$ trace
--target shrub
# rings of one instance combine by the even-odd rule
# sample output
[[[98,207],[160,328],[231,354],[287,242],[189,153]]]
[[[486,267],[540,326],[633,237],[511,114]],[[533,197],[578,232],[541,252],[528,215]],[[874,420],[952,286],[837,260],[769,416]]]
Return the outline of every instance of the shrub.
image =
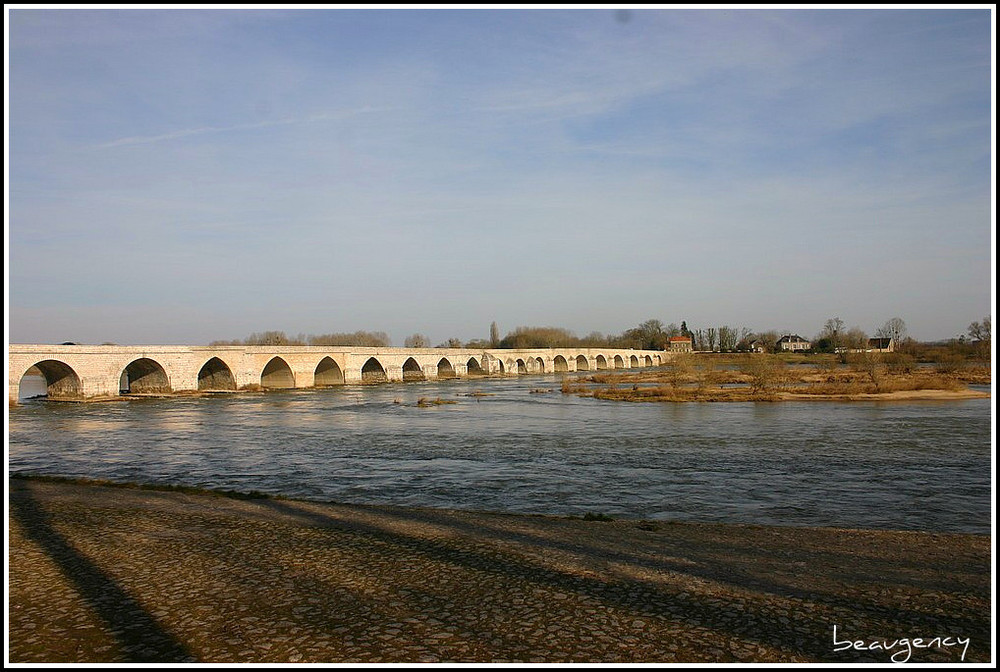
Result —
[[[858,353],[851,353],[848,358],[848,363],[853,370],[867,375],[877,391],[884,385],[886,376],[888,372],[888,368],[880,353],[868,352],[860,352]]]
[[[693,363],[690,355],[680,355],[672,358],[667,362],[665,375],[672,388],[677,388],[682,384],[687,382],[693,370]]]
[[[785,363],[775,355],[765,354],[752,354],[744,356],[738,367],[749,379],[751,394],[770,393],[784,381],[785,375]]]
[[[612,517],[602,513],[596,513],[588,512],[583,515],[583,520],[588,521],[598,521],[605,522],[614,520]]]
[[[816,355],[812,361],[818,373],[822,374],[828,377],[833,375],[839,369],[839,362],[837,357],[828,355]]]
[[[584,385],[574,381],[567,377],[563,377],[561,384],[561,392],[564,394],[578,394],[582,392],[585,392],[589,389]]]
[[[912,355],[895,352],[893,353],[887,353],[883,355],[882,360],[885,364],[889,372],[893,374],[911,374],[916,370],[917,366],[916,360]]]
[[[935,365],[935,369],[940,373],[953,373],[963,368],[965,364],[965,359],[961,354],[953,352],[946,352],[938,355]]]

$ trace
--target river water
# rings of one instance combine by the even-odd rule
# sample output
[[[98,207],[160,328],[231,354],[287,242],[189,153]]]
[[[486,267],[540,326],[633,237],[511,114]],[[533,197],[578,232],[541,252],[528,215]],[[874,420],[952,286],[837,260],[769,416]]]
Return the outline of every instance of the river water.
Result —
[[[306,499],[566,515],[600,513],[622,518],[989,533],[991,528],[991,405],[989,399],[941,402],[636,403],[604,401],[561,394],[554,375],[503,379],[471,379],[417,383],[84,404],[30,401],[9,410],[9,471],[266,492]],[[456,404],[420,407],[419,398],[451,400]]]

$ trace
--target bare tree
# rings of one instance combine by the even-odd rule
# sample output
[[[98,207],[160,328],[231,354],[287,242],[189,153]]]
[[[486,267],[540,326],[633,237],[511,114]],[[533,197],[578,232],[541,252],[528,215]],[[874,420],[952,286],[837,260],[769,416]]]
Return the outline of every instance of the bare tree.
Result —
[[[756,339],[760,341],[766,353],[774,353],[778,347],[778,342],[781,336],[777,330],[768,330],[770,331],[760,332],[756,334]]]
[[[580,345],[592,347],[600,347],[608,345],[608,339],[602,332],[594,331],[580,339]]]
[[[509,332],[500,342],[498,347],[515,349],[530,348],[565,347],[577,344],[579,339],[569,330],[553,327],[535,327],[519,326],[513,332]]]
[[[426,348],[430,347],[430,341],[424,334],[415,333],[404,340],[404,347],[409,348]]]
[[[904,321],[898,317],[894,317],[887,321],[880,327],[876,331],[876,336],[880,338],[891,338],[897,345],[902,342],[906,335],[906,326]]]
[[[693,332],[693,350],[703,350],[705,347],[705,342],[706,338],[704,329],[698,329]]]
[[[244,345],[287,345],[296,344],[293,339],[289,339],[283,331],[264,331],[266,332],[253,333],[244,340]]]
[[[888,367],[880,353],[872,352],[860,352],[849,355],[848,362],[853,369],[860,372],[867,373],[877,393],[880,389],[888,372]]]
[[[816,340],[828,342],[828,351],[836,351],[844,346],[843,340],[844,324],[843,320],[838,317],[827,319],[823,328]]]
[[[692,356],[690,355],[681,355],[673,358],[668,361],[666,371],[666,377],[672,388],[676,389],[687,382],[694,370]]]
[[[983,318],[982,323],[975,321],[970,324],[968,328],[968,334],[971,339],[977,341],[991,341],[991,316],[987,316]]]
[[[209,342],[208,346],[236,346],[245,345],[244,340],[242,339],[233,339],[229,340],[216,340]]]
[[[491,343],[484,339],[475,339],[465,342],[464,347],[470,349],[482,349],[484,350],[492,347]]]
[[[868,341],[868,337],[866,332],[858,327],[854,327],[843,334],[842,339],[843,346],[849,349],[867,349]]]
[[[842,319],[838,317],[828,319],[825,323],[823,334],[835,339],[840,335],[844,328],[844,323]]]
[[[968,334],[973,343],[976,357],[988,362],[991,358],[991,316],[985,316],[981,323],[977,321],[970,324],[968,330]]]
[[[716,344],[718,336],[718,331],[715,327],[710,327],[706,329],[706,335],[708,343],[708,350],[714,352],[716,348]]]
[[[729,352],[735,350],[738,339],[738,332],[736,328],[729,326],[721,326],[718,331],[719,337],[719,345],[720,351]]]
[[[498,348],[500,341],[500,335],[499,328],[496,321],[493,321],[490,326],[490,348]]]
[[[390,337],[384,332],[376,332],[358,331],[351,333],[334,333],[315,335],[310,335],[307,342],[311,345],[357,346],[367,347],[388,347],[392,344]]]
[[[772,354],[764,354],[762,355],[746,355],[739,365],[741,372],[748,376],[751,394],[762,393],[766,395],[772,394],[785,378],[785,366],[784,361]]]
[[[651,319],[644,322],[637,327],[628,330],[623,334],[623,338],[630,344],[629,347],[634,347],[640,349],[649,349],[654,350],[663,349],[668,341],[669,335],[677,335],[669,332],[670,326],[676,331],[676,325],[671,325],[665,330],[660,320],[655,319]]]

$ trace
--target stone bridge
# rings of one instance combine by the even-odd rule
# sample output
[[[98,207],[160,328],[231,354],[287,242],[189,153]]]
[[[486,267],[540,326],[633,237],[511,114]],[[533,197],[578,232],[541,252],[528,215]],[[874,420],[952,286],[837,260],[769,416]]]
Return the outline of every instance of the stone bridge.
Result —
[[[17,404],[22,379],[27,375],[43,377],[49,399],[96,400],[127,394],[157,394],[179,392],[302,388],[475,376],[534,374],[660,366],[671,356],[663,351],[603,348],[503,349],[432,348],[370,348],[343,346],[153,346],[11,345],[8,349],[9,404]]]

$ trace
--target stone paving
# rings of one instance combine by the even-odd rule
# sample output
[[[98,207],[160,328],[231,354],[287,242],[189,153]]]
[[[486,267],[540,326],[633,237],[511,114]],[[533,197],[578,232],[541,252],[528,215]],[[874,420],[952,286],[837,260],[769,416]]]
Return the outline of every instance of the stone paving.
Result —
[[[922,662],[992,661],[990,536],[630,521],[603,521],[421,509],[336,505],[277,499],[238,500],[219,496],[9,479],[9,662],[616,662],[889,662],[892,654]],[[833,626],[841,642],[887,640],[880,650],[834,650]],[[941,637],[938,648],[910,647],[894,640]]]

